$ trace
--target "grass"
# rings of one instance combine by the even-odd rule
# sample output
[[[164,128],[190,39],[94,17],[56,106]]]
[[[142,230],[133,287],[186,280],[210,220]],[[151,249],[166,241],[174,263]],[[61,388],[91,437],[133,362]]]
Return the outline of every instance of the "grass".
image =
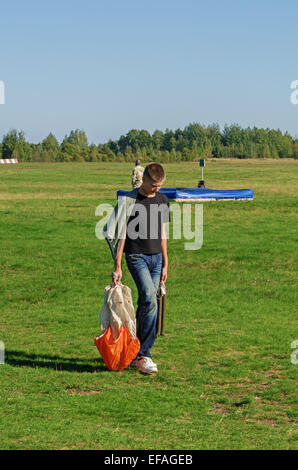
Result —
[[[292,160],[278,161],[208,161],[204,175],[209,187],[217,189],[235,188],[253,188],[254,201],[210,202],[204,204],[204,244],[199,251],[183,251],[183,240],[169,240],[169,269],[166,329],[166,336],[157,338],[152,354],[160,369],[157,377],[146,377],[129,368],[118,373],[106,369],[92,340],[100,332],[99,317],[104,287],[110,282],[111,258],[107,245],[95,237],[95,208],[102,202],[115,203],[116,188],[129,188],[131,164],[34,164],[2,165],[0,169],[0,216],[1,314],[0,337],[6,348],[6,363],[0,366],[0,449],[297,449],[297,365],[290,363],[291,342],[298,338],[296,305],[297,265],[296,231],[297,225],[297,162]],[[197,186],[201,171],[197,164],[165,165],[167,176],[166,186]],[[124,263],[123,282],[130,286],[136,302],[136,289]]]

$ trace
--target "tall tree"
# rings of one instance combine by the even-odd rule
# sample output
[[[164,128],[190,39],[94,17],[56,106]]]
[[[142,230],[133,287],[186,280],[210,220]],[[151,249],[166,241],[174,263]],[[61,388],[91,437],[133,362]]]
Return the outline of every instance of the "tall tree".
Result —
[[[31,161],[33,152],[31,147],[29,143],[25,139],[24,133],[22,131],[18,132],[15,128],[3,137],[2,146],[2,154],[4,159],[17,158],[21,161]]]

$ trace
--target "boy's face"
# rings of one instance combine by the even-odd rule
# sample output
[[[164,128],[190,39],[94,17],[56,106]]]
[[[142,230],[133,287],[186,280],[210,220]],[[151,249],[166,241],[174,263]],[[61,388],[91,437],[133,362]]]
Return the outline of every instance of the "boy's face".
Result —
[[[143,182],[142,186],[145,192],[149,195],[153,195],[157,193],[160,189],[162,187],[163,181],[159,182],[155,182],[148,178],[144,176],[143,177]]]

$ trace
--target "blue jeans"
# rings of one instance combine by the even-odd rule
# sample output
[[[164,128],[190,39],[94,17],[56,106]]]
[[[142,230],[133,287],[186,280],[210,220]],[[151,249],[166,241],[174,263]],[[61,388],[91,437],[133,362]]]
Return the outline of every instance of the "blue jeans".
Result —
[[[156,337],[156,325],[158,308],[157,299],[157,293],[161,278],[162,262],[162,253],[153,255],[137,254],[126,254],[126,260],[128,268],[134,280],[138,290],[138,298],[136,316],[137,335],[140,341],[141,348],[137,356],[142,356],[151,357],[150,349],[152,348]]]

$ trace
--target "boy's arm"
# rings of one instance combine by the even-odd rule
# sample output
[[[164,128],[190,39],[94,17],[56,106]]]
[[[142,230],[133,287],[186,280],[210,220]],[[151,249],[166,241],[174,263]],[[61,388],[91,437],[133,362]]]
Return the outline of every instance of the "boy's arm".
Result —
[[[166,236],[165,223],[163,223],[162,226],[162,237],[161,241],[162,259],[162,266],[161,281],[159,282],[163,283],[166,282],[167,277],[168,265],[167,245],[167,240]]]
[[[122,256],[126,238],[125,236],[121,241],[118,252],[117,253],[114,265],[114,272],[112,278],[112,280],[115,287],[119,281],[120,282],[121,282],[122,276]]]

